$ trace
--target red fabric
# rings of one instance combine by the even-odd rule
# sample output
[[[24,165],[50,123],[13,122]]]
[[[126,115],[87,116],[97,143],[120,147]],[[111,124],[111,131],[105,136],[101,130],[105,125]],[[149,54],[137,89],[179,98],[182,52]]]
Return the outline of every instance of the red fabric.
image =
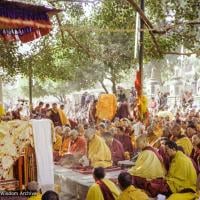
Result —
[[[76,123],[78,122],[76,122],[71,119],[69,119],[70,124],[72,129],[76,128],[78,124]]]
[[[168,186],[166,181],[164,179],[160,178],[148,181],[144,178],[139,177],[135,176],[133,176],[133,185],[136,187],[146,191],[150,197],[155,197],[159,194],[166,194],[170,193],[170,191],[169,186]]]
[[[137,91],[138,94],[140,94],[141,88],[141,73],[138,71],[137,70],[135,82],[135,87]]]
[[[85,155],[87,151],[87,144],[86,139],[80,136],[81,137],[78,137],[75,141],[71,141],[69,145],[69,152],[73,154],[78,154]]]
[[[163,158],[163,162],[167,171],[169,170],[170,162],[170,158],[165,152],[163,147],[160,147],[158,153],[159,151],[159,153],[162,157]]]
[[[103,195],[104,199],[105,200],[115,200],[115,199],[112,193],[108,187],[103,181],[99,180],[95,182],[99,185],[99,186]]]
[[[117,139],[113,139],[113,140],[112,144],[110,148],[112,156],[113,164],[116,165],[117,165],[118,161],[120,161],[125,160],[124,153],[124,149],[122,144]]]
[[[0,39],[1,38],[4,40],[9,42],[16,41],[20,40],[22,43],[26,43],[34,40],[38,38],[48,34],[51,30],[52,29],[47,29],[47,28],[45,29],[39,29],[32,31],[34,32],[28,33],[26,34],[21,36],[15,35],[3,35],[5,36],[0,35]]]

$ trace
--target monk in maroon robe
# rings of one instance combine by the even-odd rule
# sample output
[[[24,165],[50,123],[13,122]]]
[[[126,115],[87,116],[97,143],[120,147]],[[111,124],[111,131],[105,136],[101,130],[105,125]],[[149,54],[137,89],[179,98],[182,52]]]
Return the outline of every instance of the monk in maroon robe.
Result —
[[[57,105],[56,103],[53,103],[50,115],[49,117],[52,121],[55,127],[58,126],[62,126],[62,124],[58,110]]]
[[[117,130],[117,135],[115,135],[115,139],[116,139],[121,142],[121,143],[123,146],[125,152],[129,152],[130,156],[134,155],[133,154],[133,148],[130,136],[125,134],[124,129],[123,127],[118,127]]]
[[[103,135],[104,138],[106,142],[110,149],[112,156],[113,165],[117,165],[119,160],[120,161],[125,160],[124,152],[125,153],[123,146],[118,140],[113,137],[112,133],[108,132],[105,132]]]
[[[196,163],[198,174],[200,174],[200,134],[197,134],[193,136],[192,139],[192,143],[194,147],[193,151],[192,152],[191,157],[194,161]]]
[[[130,112],[128,104],[125,100],[119,104],[117,112],[117,117],[120,119],[125,118],[129,118],[130,116]]]

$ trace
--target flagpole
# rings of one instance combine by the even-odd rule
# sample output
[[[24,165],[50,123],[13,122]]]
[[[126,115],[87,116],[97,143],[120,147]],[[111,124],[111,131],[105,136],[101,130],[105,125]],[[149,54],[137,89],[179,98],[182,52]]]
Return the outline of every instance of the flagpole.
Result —
[[[140,15],[140,35],[139,50],[139,64],[140,80],[141,90],[139,95],[142,95],[143,91],[143,65],[144,49],[144,23]],[[140,3],[140,7],[144,13],[144,0],[141,0]]]

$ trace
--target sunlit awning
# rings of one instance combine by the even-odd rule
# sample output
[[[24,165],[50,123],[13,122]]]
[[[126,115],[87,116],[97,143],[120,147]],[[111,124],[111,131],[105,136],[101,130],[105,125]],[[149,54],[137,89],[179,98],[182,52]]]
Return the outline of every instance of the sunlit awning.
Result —
[[[49,33],[52,29],[52,25],[50,19],[51,16],[59,12],[60,12],[60,10],[53,8],[42,6],[13,1],[7,0],[0,0],[0,38],[6,41],[20,41],[24,43],[34,40]]]

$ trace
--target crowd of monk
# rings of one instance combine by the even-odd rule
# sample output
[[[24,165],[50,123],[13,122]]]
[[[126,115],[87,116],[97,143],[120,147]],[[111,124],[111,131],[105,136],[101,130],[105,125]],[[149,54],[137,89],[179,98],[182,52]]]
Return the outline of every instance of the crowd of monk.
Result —
[[[97,119],[96,123],[87,124],[78,123],[68,120],[63,110],[59,108],[54,104],[50,110],[48,108],[46,116],[53,121],[55,127],[56,139],[53,147],[54,151],[54,159],[58,163],[64,159],[73,157],[74,165],[91,166],[94,170],[95,183],[90,188],[87,195],[87,200],[119,199],[123,200],[132,199],[136,199],[140,200],[157,197],[159,195],[163,195],[170,200],[190,200],[199,198],[200,180],[200,121],[199,114],[193,110],[185,114],[178,114],[172,119],[165,117],[151,116],[148,125],[134,119],[118,118],[103,120]],[[105,176],[104,168],[111,168],[124,160],[134,160],[134,165],[128,171],[120,173],[118,180],[119,185],[121,189],[121,194],[115,184],[109,180],[104,178]]]
[[[200,185],[198,178],[200,167],[200,138],[199,129],[200,125],[196,116],[191,112],[184,120],[178,119],[170,121],[168,118],[161,118],[155,117],[150,126],[149,125],[146,129],[141,125],[136,137],[134,130],[134,123],[126,119],[117,119],[112,122],[108,121],[100,123],[94,127],[87,124],[78,124],[76,128],[72,130],[69,126],[63,128],[59,127],[55,127],[56,133],[56,141],[54,145],[54,151],[55,159],[59,159],[68,154],[73,154],[77,159],[77,161],[80,165],[83,156],[87,157],[89,165],[94,168],[101,167],[106,168],[117,165],[118,161],[128,160],[134,157],[135,165],[123,176],[128,177],[130,174],[132,178],[132,183],[130,187],[126,188],[119,199],[134,199],[134,195],[138,199],[147,199],[147,195],[151,197],[155,197],[161,193],[171,200],[182,199],[188,200],[198,198],[198,192]],[[94,197],[99,195],[99,190],[103,194],[109,191],[114,192],[113,185],[107,180],[102,178],[101,182],[97,181],[97,185],[104,183],[102,187],[92,186],[88,193],[87,200],[98,199]],[[116,194],[112,193],[114,199],[116,199]]]

